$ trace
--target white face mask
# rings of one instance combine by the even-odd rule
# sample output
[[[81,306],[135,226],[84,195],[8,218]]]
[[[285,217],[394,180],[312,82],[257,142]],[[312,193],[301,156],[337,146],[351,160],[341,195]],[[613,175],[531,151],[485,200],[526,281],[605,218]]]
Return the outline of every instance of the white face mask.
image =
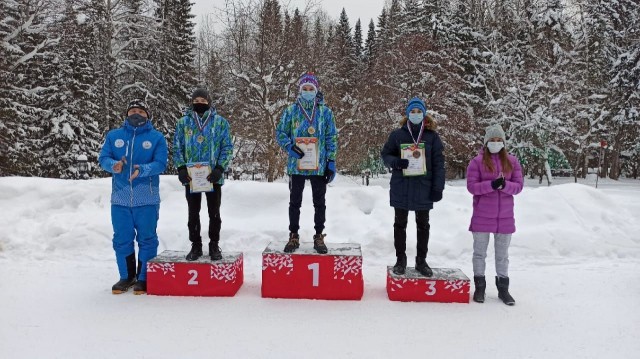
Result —
[[[423,121],[424,117],[423,113],[421,112],[417,112],[419,113],[409,113],[408,119],[414,124],[419,124]]]
[[[489,148],[490,153],[495,154],[499,152],[500,152],[501,149],[504,148],[504,143],[502,142],[488,142],[487,145],[488,150]]]

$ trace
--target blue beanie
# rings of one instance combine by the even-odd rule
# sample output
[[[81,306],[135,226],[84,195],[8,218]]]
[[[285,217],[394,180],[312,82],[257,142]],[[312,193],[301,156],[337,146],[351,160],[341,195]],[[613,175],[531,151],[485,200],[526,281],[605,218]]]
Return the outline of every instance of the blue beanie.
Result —
[[[415,108],[419,108],[425,116],[427,113],[427,109],[425,104],[423,100],[418,97],[414,97],[409,101],[407,106],[406,109],[406,116],[409,117],[409,113]]]

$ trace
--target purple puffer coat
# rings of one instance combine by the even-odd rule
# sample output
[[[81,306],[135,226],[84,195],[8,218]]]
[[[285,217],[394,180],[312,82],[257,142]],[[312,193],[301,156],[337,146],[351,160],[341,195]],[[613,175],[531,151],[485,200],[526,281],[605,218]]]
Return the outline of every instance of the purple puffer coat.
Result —
[[[491,173],[482,162],[482,152],[471,160],[467,169],[467,189],[473,196],[473,214],[469,230],[473,232],[483,232],[507,234],[515,233],[514,202],[513,196],[521,192],[523,185],[522,168],[516,156],[507,155],[514,171],[504,174],[505,182],[504,190],[494,190],[491,186],[491,181],[499,177],[502,168],[498,154],[491,155],[496,172]]]

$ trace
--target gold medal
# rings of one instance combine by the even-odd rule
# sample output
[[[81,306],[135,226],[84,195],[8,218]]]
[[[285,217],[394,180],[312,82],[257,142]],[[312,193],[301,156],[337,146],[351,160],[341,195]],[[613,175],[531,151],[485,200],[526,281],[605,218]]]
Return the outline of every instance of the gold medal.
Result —
[[[418,159],[419,158],[421,157],[421,154],[419,150],[415,150],[412,154],[414,158]]]
[[[316,131],[314,127],[313,126],[309,126],[308,131],[308,133],[312,135],[315,134]]]
[[[203,143],[204,141],[204,136],[200,135],[197,138],[197,142],[199,143]]]

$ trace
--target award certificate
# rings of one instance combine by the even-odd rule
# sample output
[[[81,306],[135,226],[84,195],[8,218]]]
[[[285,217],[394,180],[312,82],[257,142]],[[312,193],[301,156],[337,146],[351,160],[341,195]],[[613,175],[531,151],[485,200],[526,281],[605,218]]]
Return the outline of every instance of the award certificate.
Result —
[[[401,152],[401,158],[409,160],[409,164],[408,168],[403,170],[403,176],[419,176],[427,174],[426,164],[426,160],[424,143],[419,143],[417,146],[413,144],[400,144]]]
[[[211,168],[208,162],[198,162],[196,163],[188,163],[187,166],[188,173],[191,178],[190,187],[190,193],[207,192],[213,192],[213,185],[207,178],[211,172]]]
[[[318,139],[314,137],[299,137],[295,140],[297,145],[304,153],[304,157],[296,161],[298,170],[309,170],[313,171],[318,170],[319,165],[318,150]]]

